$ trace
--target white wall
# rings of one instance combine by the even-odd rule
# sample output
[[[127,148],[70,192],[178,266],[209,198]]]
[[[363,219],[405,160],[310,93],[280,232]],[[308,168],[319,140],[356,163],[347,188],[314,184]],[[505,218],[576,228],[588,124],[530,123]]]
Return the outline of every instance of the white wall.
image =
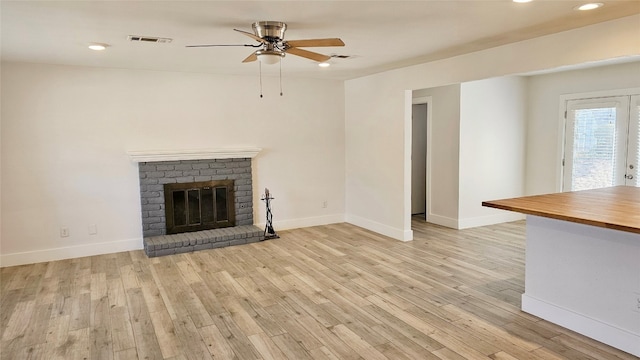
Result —
[[[482,201],[493,199],[522,196],[524,191],[525,128],[526,122],[526,80],[520,76],[494,78],[413,91],[413,98],[431,96],[433,105],[432,122],[432,147],[439,151],[432,150],[430,192],[431,211],[427,216],[427,221],[452,228],[465,228],[521,219],[522,215],[481,207]]]
[[[389,201],[390,194],[397,194],[398,189],[402,189],[404,180],[402,175],[405,170],[403,161],[397,161],[404,158],[404,148],[396,146],[397,139],[404,139],[404,129],[402,125],[394,127],[388,123],[395,109],[405,107],[405,96],[396,96],[384,86],[375,82],[369,83],[365,80],[372,78],[362,78],[357,87],[350,90],[357,93],[361,91],[367,96],[346,97],[351,100],[345,106],[345,116],[353,120],[345,123],[345,137],[351,140],[346,143],[346,187],[350,190],[346,192],[347,205],[346,209],[347,221],[383,234],[400,239],[405,238],[403,222],[404,205],[402,201]],[[378,91],[373,91],[369,86],[376,86]]]
[[[406,91],[434,87],[595,61],[640,54],[639,29],[640,16],[636,15],[560,33],[442,60],[390,71],[345,82],[346,176],[346,197],[347,220],[351,222],[399,239],[407,240],[410,233],[410,142],[407,140],[405,128],[410,125],[410,98],[407,106]],[[437,138],[444,135],[433,130],[433,136]],[[431,150],[436,153],[444,150],[436,146]],[[447,201],[458,203],[452,198]]]
[[[528,101],[529,105],[527,133],[526,186],[526,192],[531,195],[556,192],[561,190],[557,186],[561,174],[561,170],[558,164],[561,152],[559,138],[563,136],[559,130],[559,122],[563,121],[560,117],[560,95],[566,94],[583,93],[640,87],[640,62],[603,66],[587,69],[560,72],[543,75],[531,76],[528,81]]]
[[[276,229],[344,221],[344,83],[336,81],[284,79],[284,96],[280,98],[277,78],[265,78],[264,99],[258,98],[257,77],[226,76],[14,63],[3,63],[2,68],[2,139],[2,266],[7,265],[115,251],[142,247],[138,171],[126,154],[128,150],[200,149],[251,146],[265,149],[253,160],[255,222],[264,222],[265,211],[259,197],[266,186],[275,197],[273,206]],[[61,226],[69,227],[70,236],[62,239],[59,233]],[[97,224],[99,234],[88,236],[89,224]],[[329,203],[326,209],[321,207],[325,199]]]
[[[2,247],[2,233],[1,229],[3,228],[2,223],[2,158],[1,154],[2,144],[2,117],[0,112],[0,254],[4,253],[3,252]],[[2,86],[0,86],[0,110],[2,106],[2,94],[1,90]],[[1,67],[0,63],[0,83],[1,85],[2,74]]]
[[[523,196],[525,179],[526,79],[515,76],[461,83],[459,186],[459,209],[458,228],[466,228],[522,219],[520,214],[482,207],[482,201]]]
[[[428,96],[432,97],[431,142],[430,167],[431,171],[430,189],[427,190],[430,204],[427,218],[429,222],[445,226],[456,228],[459,210],[459,190],[460,106],[460,84],[444,86],[413,91],[413,97],[424,97]]]

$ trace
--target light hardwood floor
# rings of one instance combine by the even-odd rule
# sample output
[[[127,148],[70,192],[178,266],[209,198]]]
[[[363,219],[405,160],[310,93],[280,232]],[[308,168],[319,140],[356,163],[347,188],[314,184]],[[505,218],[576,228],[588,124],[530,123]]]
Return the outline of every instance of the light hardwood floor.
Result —
[[[519,311],[524,275],[524,221],[460,231],[430,225],[413,218],[415,241],[402,243],[345,223],[281,232],[281,239],[220,249],[148,259],[142,251],[128,252],[6,268],[1,269],[0,357],[4,359],[466,359],[633,359],[637,358]]]

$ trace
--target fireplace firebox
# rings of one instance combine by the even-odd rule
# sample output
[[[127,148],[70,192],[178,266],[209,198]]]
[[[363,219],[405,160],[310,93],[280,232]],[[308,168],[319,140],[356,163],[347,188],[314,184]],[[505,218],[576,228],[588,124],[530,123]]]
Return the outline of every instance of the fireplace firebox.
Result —
[[[235,226],[234,185],[234,180],[219,180],[212,181],[181,183],[164,184],[166,226],[166,234],[172,234]]]

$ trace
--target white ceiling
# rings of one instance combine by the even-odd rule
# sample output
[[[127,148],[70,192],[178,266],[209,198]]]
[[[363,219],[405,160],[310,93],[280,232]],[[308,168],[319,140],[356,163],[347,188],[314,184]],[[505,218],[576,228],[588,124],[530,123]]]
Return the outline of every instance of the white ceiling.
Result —
[[[283,75],[338,79],[349,79],[381,71],[457,55],[640,13],[640,0],[615,1],[599,0],[606,6],[590,12],[579,12],[573,8],[587,1],[558,0],[554,1],[535,0],[521,5],[510,0],[418,1],[5,1],[0,2],[2,60],[28,62],[139,69],[257,75],[258,63],[240,63],[255,49],[242,47],[184,48],[190,44],[250,44],[256,42],[231,29],[236,28],[251,31],[252,22],[263,20],[282,21],[288,24],[285,40],[312,38],[341,37],[347,46],[339,48],[308,48],[316,52],[353,56],[348,59],[333,59],[331,68],[322,69],[309,60],[289,55],[282,62]],[[127,41],[128,34],[173,38],[171,44],[153,44]],[[90,42],[109,43],[107,51],[97,52],[86,49]],[[263,68],[268,74],[277,71],[277,65]]]

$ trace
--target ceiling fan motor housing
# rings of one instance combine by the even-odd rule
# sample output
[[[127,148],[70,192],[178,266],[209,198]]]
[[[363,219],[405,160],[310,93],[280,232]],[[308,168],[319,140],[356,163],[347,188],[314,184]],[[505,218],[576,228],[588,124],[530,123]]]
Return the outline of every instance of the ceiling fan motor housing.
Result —
[[[243,34],[260,43],[256,45],[193,45],[188,47],[230,46],[247,46],[259,48],[242,61],[244,63],[253,62],[259,59],[261,63],[272,64],[278,63],[288,53],[318,62],[326,62],[332,58],[326,55],[302,49],[299,47],[322,47],[345,46],[344,42],[338,38],[314,39],[308,39],[285,41],[284,36],[287,26],[284,22],[274,21],[259,21],[252,24],[253,34],[249,32],[237,29],[232,29]]]
[[[252,27],[256,36],[269,41],[280,41],[284,39],[284,34],[287,26],[284,22],[270,21],[260,21],[252,24]]]

